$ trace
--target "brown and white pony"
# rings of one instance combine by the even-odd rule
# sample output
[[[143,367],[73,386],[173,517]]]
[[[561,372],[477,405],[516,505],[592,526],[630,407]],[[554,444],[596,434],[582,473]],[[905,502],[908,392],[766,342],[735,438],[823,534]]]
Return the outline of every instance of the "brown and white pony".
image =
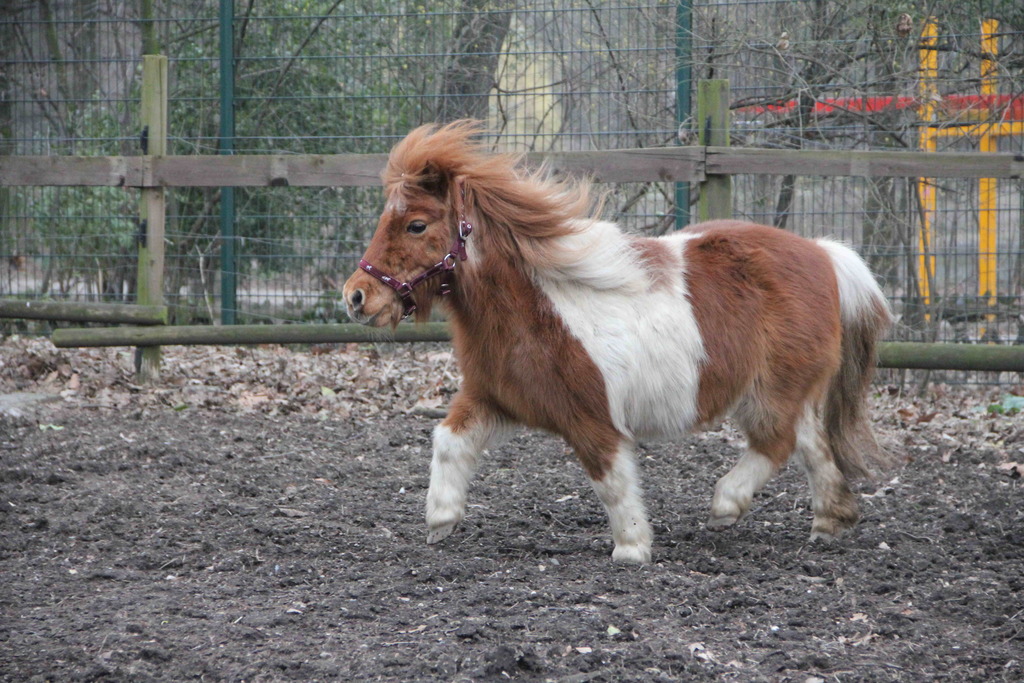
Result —
[[[594,207],[587,185],[521,169],[518,157],[489,153],[478,140],[479,125],[466,122],[416,128],[392,150],[383,178],[387,203],[360,267],[346,282],[343,293],[352,319],[373,326],[394,326],[412,311],[420,322],[428,317],[432,303],[444,293],[457,356],[464,378],[447,416],[435,430],[426,515],[429,544],[444,540],[463,518],[468,487],[480,454],[512,422],[559,433],[574,449],[610,517],[615,561],[648,562],[653,537],[643,504],[634,453],[638,439],[679,436],[730,414],[747,435],[749,446],[737,464],[716,484],[708,527],[721,530],[745,516],[755,493],[795,454],[807,472],[813,505],[812,538],[830,538],[857,521],[857,504],[846,482],[882,462],[864,407],[878,338],[891,322],[886,301],[864,262],[851,249],[833,241],[804,239],[782,230],[740,221],[711,221],[659,239],[625,235],[618,226],[589,216]]]

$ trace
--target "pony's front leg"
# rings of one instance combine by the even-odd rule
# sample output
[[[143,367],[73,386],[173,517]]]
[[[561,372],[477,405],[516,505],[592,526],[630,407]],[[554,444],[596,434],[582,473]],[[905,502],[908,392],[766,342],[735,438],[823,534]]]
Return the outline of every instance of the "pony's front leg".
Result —
[[[608,513],[614,545],[612,556],[613,561],[632,563],[646,563],[651,561],[651,548],[653,535],[643,503],[633,444],[623,440],[615,451],[594,461],[581,452],[580,457],[590,477],[592,485]]]
[[[434,430],[433,441],[433,454],[430,470],[430,481],[426,503],[426,519],[428,527],[427,544],[437,543],[449,536],[464,516],[468,486],[475,472],[479,455],[495,437],[500,425],[499,419],[480,402],[475,401],[461,390],[455,397],[448,415]]]

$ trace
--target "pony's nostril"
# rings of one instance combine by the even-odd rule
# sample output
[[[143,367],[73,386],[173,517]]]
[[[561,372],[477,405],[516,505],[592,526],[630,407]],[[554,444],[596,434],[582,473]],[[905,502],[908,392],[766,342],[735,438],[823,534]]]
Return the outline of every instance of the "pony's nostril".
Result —
[[[350,301],[351,305],[355,308],[361,307],[364,301],[365,297],[363,290],[357,288],[350,296]]]

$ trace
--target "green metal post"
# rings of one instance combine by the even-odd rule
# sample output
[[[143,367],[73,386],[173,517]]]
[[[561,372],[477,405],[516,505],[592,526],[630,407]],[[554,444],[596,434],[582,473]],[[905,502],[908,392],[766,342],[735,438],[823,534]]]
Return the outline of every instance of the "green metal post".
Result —
[[[233,39],[234,0],[220,0],[219,30],[220,48],[220,135],[219,154],[230,155],[234,153],[235,122],[234,117],[234,60]],[[236,288],[235,214],[234,187],[222,187],[220,205],[221,257],[221,322],[225,325],[235,324],[237,307]]]
[[[676,61],[677,139],[680,144],[689,144],[689,132],[691,125],[692,40],[692,0],[679,0],[677,5],[676,26]],[[688,182],[676,182],[675,187],[675,223],[677,231],[690,223],[690,188]]]

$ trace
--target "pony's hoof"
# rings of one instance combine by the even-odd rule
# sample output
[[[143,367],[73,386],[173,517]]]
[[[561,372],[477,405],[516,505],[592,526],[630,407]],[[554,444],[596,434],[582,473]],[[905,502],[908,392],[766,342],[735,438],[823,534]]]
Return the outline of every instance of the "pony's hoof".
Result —
[[[837,539],[837,535],[834,534],[827,531],[813,530],[810,535],[809,540],[813,543],[818,543],[826,545],[833,544]]]
[[[825,544],[829,544],[837,540],[842,534],[856,523],[856,517],[840,519],[829,517],[827,518],[815,518],[812,527],[810,537],[810,542],[819,542]]]
[[[742,518],[737,516],[728,515],[724,516],[714,516],[709,518],[706,524],[706,528],[711,531],[722,531],[735,524]]]
[[[452,523],[443,525],[429,529],[427,537],[427,544],[436,544],[450,536],[455,528],[456,524]]]
[[[613,561],[622,563],[633,564],[645,564],[651,562],[651,550],[649,546],[631,545],[617,545],[614,549],[612,555]]]

